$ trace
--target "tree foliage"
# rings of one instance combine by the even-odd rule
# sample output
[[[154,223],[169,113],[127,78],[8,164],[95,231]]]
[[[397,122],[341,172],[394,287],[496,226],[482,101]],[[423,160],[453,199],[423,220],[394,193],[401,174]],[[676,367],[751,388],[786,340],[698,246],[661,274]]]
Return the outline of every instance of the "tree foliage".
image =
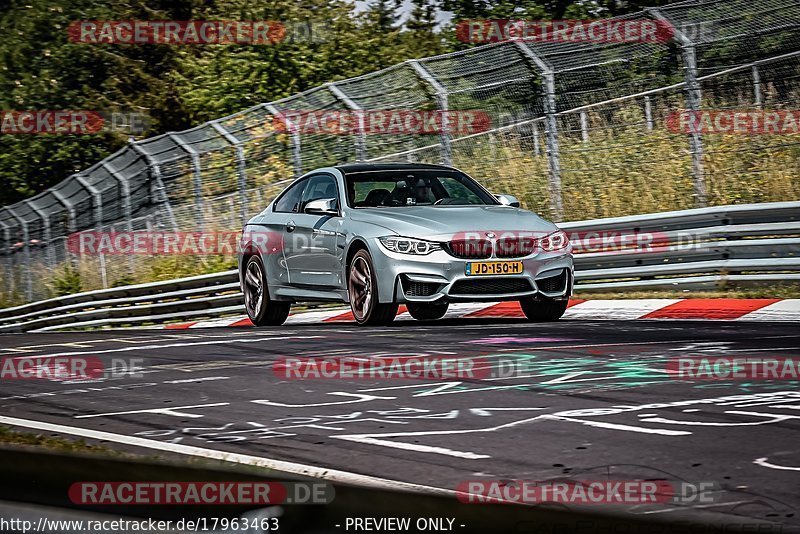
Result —
[[[198,123],[334,81],[374,71],[405,60],[448,52],[467,45],[455,42],[447,26],[439,28],[441,10],[452,11],[453,21],[475,18],[572,18],[620,14],[664,1],[578,0],[411,0],[410,7],[401,0],[372,0],[367,9],[356,13],[348,0],[110,0],[100,3],[88,0],[0,0],[0,24],[6,38],[0,44],[0,110],[89,110],[145,113],[151,120],[144,136],[185,129]],[[123,146],[128,140],[127,134],[106,131],[91,135],[0,135],[0,206],[26,198],[87,167]],[[66,31],[71,22],[83,20],[279,20],[290,28],[311,27],[311,37],[290,31],[285,40],[273,45],[162,45],[81,44],[69,42]]]

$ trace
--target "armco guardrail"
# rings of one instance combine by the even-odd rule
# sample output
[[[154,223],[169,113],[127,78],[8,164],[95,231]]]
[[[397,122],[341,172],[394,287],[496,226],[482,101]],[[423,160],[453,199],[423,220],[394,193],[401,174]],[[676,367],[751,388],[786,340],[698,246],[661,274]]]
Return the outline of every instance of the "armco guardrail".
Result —
[[[564,223],[560,227],[570,235],[576,250],[576,290],[580,292],[661,288],[693,289],[787,281],[800,281],[800,202],[775,203],[727,206],[643,215]],[[243,313],[243,299],[239,290],[237,270],[219,273],[77,294],[0,310],[0,332],[39,331],[83,327],[136,325]]]

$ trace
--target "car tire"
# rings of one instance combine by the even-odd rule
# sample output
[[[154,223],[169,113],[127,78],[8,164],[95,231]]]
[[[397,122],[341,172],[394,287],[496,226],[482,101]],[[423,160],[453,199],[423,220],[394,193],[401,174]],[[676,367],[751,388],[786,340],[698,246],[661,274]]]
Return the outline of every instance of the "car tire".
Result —
[[[415,319],[421,321],[429,321],[442,318],[447,312],[449,307],[449,303],[446,302],[442,303],[407,303],[407,309],[410,315]]]
[[[357,324],[365,326],[388,325],[393,321],[397,313],[398,303],[379,303],[377,278],[371,257],[367,250],[361,249],[355,253],[348,267],[348,292],[351,309]]]
[[[256,255],[249,258],[245,266],[242,288],[245,296],[245,307],[248,317],[255,326],[279,326],[285,322],[289,314],[291,303],[272,300],[269,297],[269,293],[266,282],[267,278],[263,263],[260,256]]]
[[[546,298],[540,299],[526,298],[519,301],[523,312],[530,321],[541,322],[546,322],[555,321],[561,318],[565,312],[568,306],[568,299],[550,299]]]

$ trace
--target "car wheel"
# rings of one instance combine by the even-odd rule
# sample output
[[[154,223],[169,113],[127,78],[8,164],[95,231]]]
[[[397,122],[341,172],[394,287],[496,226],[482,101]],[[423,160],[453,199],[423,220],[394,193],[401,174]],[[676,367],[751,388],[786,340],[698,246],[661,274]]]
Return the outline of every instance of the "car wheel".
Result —
[[[367,250],[362,250],[356,252],[351,261],[348,270],[348,290],[351,309],[356,322],[360,325],[388,325],[394,320],[398,309],[398,303],[380,303],[378,297],[378,283],[371,257]]]
[[[527,298],[519,300],[523,312],[529,320],[539,322],[555,321],[561,318],[566,310],[568,305],[568,299],[542,299]]]
[[[287,302],[274,301],[269,298],[269,293],[266,282],[267,278],[263,263],[260,257],[256,255],[251,257],[246,264],[243,288],[245,299],[245,307],[248,316],[255,326],[278,326],[285,322],[289,314],[291,304]]]
[[[449,307],[449,303],[445,302],[443,303],[408,303],[407,308],[410,315],[415,319],[422,321],[428,321],[442,318],[446,313]]]

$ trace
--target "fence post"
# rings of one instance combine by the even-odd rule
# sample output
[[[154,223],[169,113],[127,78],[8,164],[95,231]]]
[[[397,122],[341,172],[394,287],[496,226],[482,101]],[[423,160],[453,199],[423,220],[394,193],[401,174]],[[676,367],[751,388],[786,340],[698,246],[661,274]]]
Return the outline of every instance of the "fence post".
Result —
[[[151,175],[150,194],[152,203],[160,202],[164,207],[172,224],[173,229],[177,230],[178,226],[170,203],[167,195],[165,186],[162,177],[159,164],[154,157],[149,154],[135,142],[130,143],[131,148],[142,156],[145,160]]]
[[[752,72],[754,92],[754,97],[755,105],[759,108],[761,108],[763,103],[762,98],[761,84],[760,73],[757,65],[752,65]]]
[[[15,213],[11,207],[6,207],[5,209],[12,217],[18,221],[22,230],[24,257],[25,283],[25,296],[26,302],[31,302],[33,299],[33,289],[30,256],[30,249],[28,225],[26,221]]]
[[[695,43],[667,19],[658,9],[649,8],[645,10],[656,18],[669,24],[672,29],[674,38],[681,44],[686,88],[686,108],[695,117],[702,107],[702,92],[700,84],[697,78],[697,60]],[[707,194],[703,163],[704,153],[702,135],[696,131],[690,131],[689,136],[689,145],[692,158],[692,172],[694,181],[695,199],[695,207],[705,207],[707,203]]]
[[[104,160],[102,166],[119,184],[121,192],[121,198],[124,218],[126,223],[127,232],[132,233],[133,231],[132,213],[130,195],[130,184],[128,179],[111,166],[108,162]],[[132,275],[135,269],[133,255],[127,255],[128,274]]]
[[[67,228],[70,233],[77,231],[76,217],[74,205],[72,205],[62,193],[56,189],[52,189],[50,190],[53,195],[64,207],[67,213],[68,219]]]
[[[103,161],[102,166],[119,184],[122,195],[121,196],[123,215],[125,219],[127,228],[129,232],[133,230],[132,223],[132,211],[130,197],[130,184],[127,178],[111,166],[107,161]]]
[[[102,229],[103,216],[102,193],[93,186],[82,176],[78,175],[74,175],[74,179],[89,192],[92,197],[92,202],[95,213],[95,227],[98,231]],[[106,267],[105,254],[99,253],[98,258],[100,268],[101,280],[103,288],[107,288],[108,284]]]
[[[91,185],[85,177],[75,174],[77,175],[73,175],[74,179],[89,193],[92,198],[92,203],[94,210],[94,224],[91,226],[99,228],[102,225],[103,217],[103,209],[102,196],[101,192]]]
[[[544,82],[544,102],[546,151],[549,169],[550,208],[553,219],[557,222],[561,221],[563,217],[562,186],[559,145],[557,127],[557,106],[555,98],[556,91],[555,86],[555,73],[553,67],[536,55],[527,43],[520,41],[514,41],[523,55],[532,61]]]
[[[4,245],[0,254],[2,254],[3,262],[3,277],[6,283],[5,292],[7,298],[10,299],[13,293],[14,285],[12,268],[11,267],[11,252],[10,248],[11,242],[11,236],[9,226],[0,220],[0,227],[2,227]]]
[[[580,119],[582,139],[583,143],[589,143],[588,120],[588,116],[586,110],[580,110]]]
[[[539,137],[539,133],[538,122],[534,121],[532,124],[533,130],[534,152],[534,156],[541,156],[541,150]]]
[[[445,87],[441,85],[429,70],[416,60],[408,60],[407,63],[411,66],[418,76],[426,82],[436,92],[437,106],[441,114],[441,122],[442,126],[441,139],[441,160],[443,165],[451,165],[452,161],[451,138],[450,133],[448,93]]]
[[[700,111],[702,94],[700,85],[697,79],[696,47],[691,44],[683,47],[683,54],[685,66],[685,72],[687,91],[686,98],[688,111],[695,113]],[[705,207],[707,203],[707,195],[703,161],[704,152],[702,139],[702,135],[696,131],[691,131],[689,139],[692,157],[696,202],[696,207]]]
[[[651,100],[649,95],[644,97],[644,108],[646,124],[647,131],[652,131],[654,126],[652,114],[652,107]]]
[[[69,234],[76,232],[77,228],[77,223],[76,219],[75,208],[61,192],[54,188],[50,190],[53,195],[64,207],[67,214],[67,232],[68,234],[63,241],[64,251],[64,258],[73,268],[77,269],[77,262],[73,255],[69,254],[68,245]]]
[[[239,197],[240,209],[240,221],[243,226],[246,222],[248,217],[246,187],[247,182],[246,171],[246,161],[243,147],[241,141],[216,121],[210,121],[211,126],[230,143],[232,144],[236,152],[237,164],[237,185]]]
[[[53,269],[55,266],[55,259],[53,253],[51,227],[49,218],[45,212],[39,208],[30,200],[23,200],[22,203],[29,207],[32,211],[38,215],[42,221],[43,229],[43,239],[46,249],[44,250],[48,269]]]
[[[200,155],[195,148],[184,142],[177,134],[169,133],[168,135],[180,149],[189,154],[192,162],[193,172],[194,195],[195,211],[195,223],[201,233],[204,229],[205,216],[204,211],[202,191],[202,171],[200,161]]]
[[[356,158],[357,162],[362,162],[367,159],[365,118],[363,109],[354,101],[340,88],[333,83],[327,83],[326,85],[330,92],[350,110],[355,112],[358,122],[358,129],[355,146]]]
[[[416,162],[416,157],[415,155],[413,141],[409,139],[407,143],[408,149],[406,153],[406,161],[410,163],[412,163]]]
[[[291,133],[291,143],[293,172],[294,178],[300,177],[303,173],[301,146],[301,140],[299,128],[296,128],[289,118],[281,113],[274,105],[268,103],[263,106],[273,117],[282,117],[287,128]]]

